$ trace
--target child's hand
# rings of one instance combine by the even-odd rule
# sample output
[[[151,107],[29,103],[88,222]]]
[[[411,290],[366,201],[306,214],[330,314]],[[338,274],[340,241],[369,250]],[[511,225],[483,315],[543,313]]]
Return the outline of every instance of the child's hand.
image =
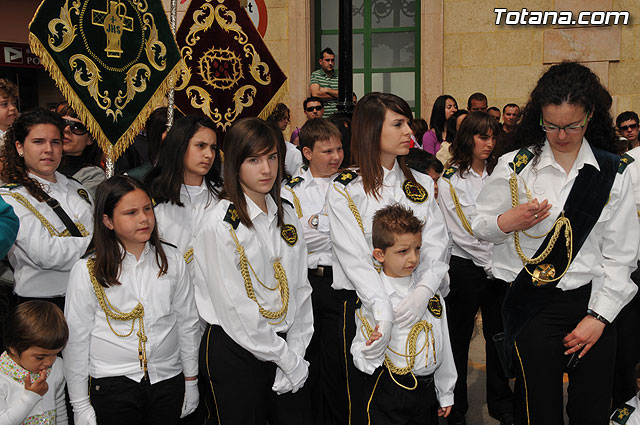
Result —
[[[439,407],[438,410],[438,416],[441,416],[446,418],[450,414],[452,407],[453,406],[448,406],[446,407]]]
[[[379,327],[379,324],[378,326],[377,324],[374,330],[370,336],[369,340],[366,342],[366,346],[367,346],[371,345],[374,341],[378,340],[382,335],[383,334],[378,331]]]
[[[38,395],[43,396],[47,393],[48,389],[48,385],[46,381],[47,375],[46,371],[44,368],[40,373],[40,377],[36,381],[32,383],[30,376],[28,373],[25,379],[25,390],[31,391],[38,394]]]

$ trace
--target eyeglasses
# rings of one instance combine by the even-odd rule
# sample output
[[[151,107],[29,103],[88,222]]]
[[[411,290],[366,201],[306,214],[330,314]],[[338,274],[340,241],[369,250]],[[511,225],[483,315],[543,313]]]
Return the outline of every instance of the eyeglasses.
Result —
[[[636,123],[637,124],[633,124],[622,126],[620,126],[619,129],[621,131],[635,130],[638,128],[638,124]]]
[[[65,127],[69,126],[71,132],[76,135],[83,135],[87,133],[88,131],[87,127],[85,125],[78,121],[66,120],[64,120]]]
[[[587,113],[583,122],[582,125],[575,125],[565,126],[561,127],[552,125],[547,125],[543,124],[543,119],[541,114],[540,119],[540,124],[543,130],[548,133],[556,134],[563,130],[567,133],[576,133],[582,130],[587,124],[587,120],[589,116],[589,113]]]
[[[308,106],[305,110],[307,111],[305,112],[310,112],[319,111],[323,109],[324,107],[321,105],[317,105],[319,106]]]

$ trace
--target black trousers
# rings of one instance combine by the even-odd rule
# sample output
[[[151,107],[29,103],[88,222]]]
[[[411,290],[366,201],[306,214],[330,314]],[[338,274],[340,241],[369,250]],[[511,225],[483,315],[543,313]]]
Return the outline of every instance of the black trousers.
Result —
[[[309,377],[304,385],[309,388],[314,424],[321,425],[336,422],[331,419],[335,415],[331,401],[337,388],[344,388],[346,386],[337,384],[341,379],[340,357],[335,353],[341,353],[338,348],[327,349],[331,344],[335,344],[336,339],[332,329],[337,319],[342,317],[343,305],[336,291],[331,288],[333,279],[330,267],[324,267],[324,275],[318,277],[312,269],[308,272],[308,277],[313,290],[312,295],[312,300],[314,319],[314,332],[305,357],[310,364],[309,369]]]
[[[323,321],[323,359],[326,369],[335,371],[323,377],[323,385],[326,389],[324,406],[325,416],[325,425],[358,425],[367,423],[366,406],[367,402],[366,385],[365,380],[368,375],[355,368],[350,350],[353,339],[357,330],[355,322],[355,310],[361,306],[355,291],[351,290],[334,290],[334,295],[339,301],[338,308],[328,313]]]
[[[621,311],[614,322],[617,332],[617,343],[613,391],[613,408],[617,408],[630,399],[636,394],[636,388],[633,376],[635,365],[640,362],[640,295],[638,293]],[[637,286],[640,282],[640,267],[631,274],[631,278]]]
[[[585,317],[591,292],[591,284],[570,291],[553,290],[553,294],[546,305],[534,316],[517,337],[514,353],[514,360],[518,373],[516,379],[515,412],[516,424],[545,425],[564,425],[563,412],[563,376],[569,357],[564,355],[563,338],[575,329],[578,323]],[[599,425],[608,424],[615,356],[616,332],[614,326],[608,325],[598,341],[573,369],[567,371],[569,378],[567,413],[570,425]]]
[[[392,378],[388,369],[383,366],[376,369],[372,376],[367,376],[368,397],[367,420],[366,424],[371,425],[439,425],[437,412],[439,405],[437,400],[433,375],[416,377],[417,381],[417,388],[410,390],[400,387],[393,379],[405,386],[411,388],[415,383],[411,375],[400,376],[396,375]]]
[[[159,382],[152,385],[148,379],[144,379],[139,383],[123,376],[103,378],[91,378],[89,392],[92,405],[95,411],[98,425],[120,425],[124,424],[137,425],[177,425],[180,416],[184,397],[184,375],[181,373],[177,376]]]
[[[492,338],[495,334],[503,332],[502,315],[501,311],[507,285],[503,280],[488,280],[483,269],[469,260],[452,255],[450,262],[450,292],[446,298],[448,323],[453,355],[458,375],[454,393],[455,402],[452,411],[453,415],[464,416],[468,410],[467,383],[469,348],[478,308],[481,312],[486,356],[486,395],[489,414],[497,416],[513,411],[513,394],[510,388],[508,379],[505,375]]]
[[[205,331],[200,348],[200,375],[199,380],[207,411],[207,424],[230,425],[307,425],[312,423],[308,388],[304,387],[297,392],[278,395],[272,391],[277,366],[273,363],[260,361],[239,345],[218,325],[209,325]]]

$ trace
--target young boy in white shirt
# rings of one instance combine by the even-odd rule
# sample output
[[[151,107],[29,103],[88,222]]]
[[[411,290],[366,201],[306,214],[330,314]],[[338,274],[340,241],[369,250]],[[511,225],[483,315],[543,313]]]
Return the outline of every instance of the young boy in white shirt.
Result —
[[[356,323],[358,327],[351,349],[356,367],[371,376],[367,410],[370,425],[392,425],[411,424],[438,425],[438,416],[448,416],[453,404],[453,392],[457,376],[451,348],[444,305],[438,292],[428,301],[428,309],[417,323],[408,322],[405,317],[396,315],[389,344],[383,355],[373,358],[367,351],[367,347],[382,336],[377,327],[373,330],[370,324],[375,323],[373,313],[363,306],[356,313]],[[394,204],[381,209],[375,213],[372,226],[373,256],[382,266],[381,276],[384,287],[395,309],[400,302],[413,288],[415,284],[413,272],[419,264],[423,222],[416,217],[411,210],[399,204]]]

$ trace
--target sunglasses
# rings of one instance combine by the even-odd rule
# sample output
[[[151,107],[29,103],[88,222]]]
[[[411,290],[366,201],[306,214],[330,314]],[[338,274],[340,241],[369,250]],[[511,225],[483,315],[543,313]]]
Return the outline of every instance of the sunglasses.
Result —
[[[64,120],[65,126],[69,126],[71,132],[76,135],[82,135],[87,134],[88,130],[85,125],[80,122],[76,121],[68,120]]]
[[[622,126],[619,127],[620,131],[623,131],[634,130],[638,128],[638,124],[636,123],[637,124],[633,124]]]
[[[305,109],[308,113],[309,112],[319,111],[323,109],[323,106],[321,105],[317,105],[319,106],[310,106]]]

